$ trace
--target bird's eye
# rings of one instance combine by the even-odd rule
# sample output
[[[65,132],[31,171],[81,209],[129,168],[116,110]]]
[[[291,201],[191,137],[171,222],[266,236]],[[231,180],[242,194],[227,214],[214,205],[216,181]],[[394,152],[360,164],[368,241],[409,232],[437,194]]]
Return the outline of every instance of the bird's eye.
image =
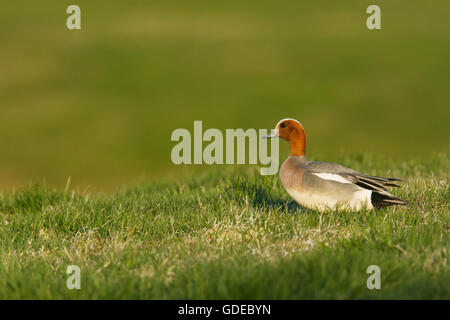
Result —
[[[282,123],[280,126],[282,127],[280,128],[286,128],[287,126],[287,124],[286,123]]]

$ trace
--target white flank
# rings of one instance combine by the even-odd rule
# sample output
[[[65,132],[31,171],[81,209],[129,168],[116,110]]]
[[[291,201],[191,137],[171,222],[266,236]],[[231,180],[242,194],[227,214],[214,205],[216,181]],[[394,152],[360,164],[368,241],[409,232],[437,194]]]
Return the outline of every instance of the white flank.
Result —
[[[340,175],[339,174],[327,173],[311,173],[323,179],[327,180],[334,181],[342,183],[346,183],[348,184],[352,183]]]
[[[320,194],[300,192],[296,190],[291,189],[287,190],[288,194],[299,204],[305,207],[322,212],[330,210],[334,211],[338,209],[356,211],[358,211],[364,208],[369,209],[373,209],[371,202],[371,195],[372,191],[363,189],[356,191],[353,195],[350,201],[344,202],[338,202],[338,200],[330,196]]]
[[[371,200],[372,190],[362,189],[353,194],[353,198],[352,199],[349,203],[349,207],[353,210],[358,211],[362,209],[362,208],[373,209],[373,204],[372,206]]]

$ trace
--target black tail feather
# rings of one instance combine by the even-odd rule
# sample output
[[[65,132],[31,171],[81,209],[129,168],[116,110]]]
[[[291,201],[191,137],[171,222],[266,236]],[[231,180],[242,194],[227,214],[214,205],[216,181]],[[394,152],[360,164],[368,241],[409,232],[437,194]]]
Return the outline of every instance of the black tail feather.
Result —
[[[387,193],[381,193],[376,191],[372,191],[371,200],[372,205],[376,208],[380,208],[392,205],[407,205],[408,203],[407,201],[403,200],[392,195],[386,192]]]
[[[397,181],[399,182],[403,180],[396,178],[388,178],[373,176],[365,175],[361,175],[364,176],[367,178],[368,178],[381,181]]]

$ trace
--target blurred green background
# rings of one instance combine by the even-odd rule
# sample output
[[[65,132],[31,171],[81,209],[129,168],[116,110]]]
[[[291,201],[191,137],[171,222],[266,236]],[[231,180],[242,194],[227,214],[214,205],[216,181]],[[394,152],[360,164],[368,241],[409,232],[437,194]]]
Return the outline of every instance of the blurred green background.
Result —
[[[308,154],[315,159],[332,161],[346,154],[367,153],[397,161],[406,161],[412,158],[426,159],[434,152],[448,152],[450,133],[449,125],[450,71],[450,1],[236,1],[77,1],[46,0],[35,2],[19,0],[0,4],[0,186],[2,190],[45,179],[47,185],[64,186],[69,176],[76,187],[106,190],[141,179],[175,178],[181,173],[199,168],[174,166],[170,159],[171,148],[170,133],[177,128],[192,129],[194,120],[203,120],[203,128],[272,128],[280,118],[293,117],[304,123],[308,136]],[[66,30],[66,7],[71,4],[80,5],[82,12],[82,31]],[[382,29],[371,31],[366,28],[366,7],[377,3],[381,8]],[[286,156],[287,145],[283,144],[281,158]]]

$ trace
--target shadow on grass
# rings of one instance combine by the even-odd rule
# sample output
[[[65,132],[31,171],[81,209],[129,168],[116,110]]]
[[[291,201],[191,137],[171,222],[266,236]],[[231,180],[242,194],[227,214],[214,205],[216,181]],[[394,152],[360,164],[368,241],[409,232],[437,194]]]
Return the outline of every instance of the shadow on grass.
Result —
[[[286,212],[293,213],[304,213],[307,209],[297,204],[294,200],[290,199],[288,200],[276,197],[266,192],[264,188],[260,187],[256,190],[255,196],[252,200],[252,204],[254,208],[261,209],[269,209]]]

